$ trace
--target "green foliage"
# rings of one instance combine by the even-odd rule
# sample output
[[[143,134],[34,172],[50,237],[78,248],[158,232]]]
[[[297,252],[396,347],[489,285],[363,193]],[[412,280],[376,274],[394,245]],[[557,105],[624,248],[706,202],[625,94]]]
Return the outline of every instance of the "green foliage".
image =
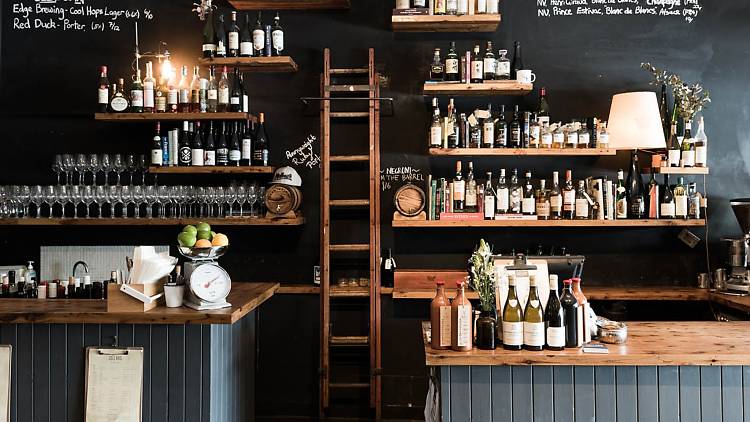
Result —
[[[694,84],[690,85],[686,83],[677,75],[655,67],[649,63],[642,63],[640,67],[652,73],[654,77],[654,84],[660,85],[665,84],[672,89],[674,96],[676,105],[680,112],[682,118],[687,122],[692,121],[697,113],[699,112],[711,102],[710,95],[700,84]]]
[[[496,278],[494,265],[492,257],[492,249],[482,238],[478,247],[472,255],[470,261],[471,265],[470,274],[470,285],[478,294],[480,299],[481,309],[486,312],[492,311],[495,306]]]

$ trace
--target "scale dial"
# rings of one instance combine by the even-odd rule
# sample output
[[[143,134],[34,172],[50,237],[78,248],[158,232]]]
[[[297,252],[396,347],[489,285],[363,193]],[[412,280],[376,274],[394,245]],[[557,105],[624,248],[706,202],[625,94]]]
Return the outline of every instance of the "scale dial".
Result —
[[[211,264],[202,264],[193,270],[189,282],[190,288],[193,294],[201,300],[208,302],[215,302],[225,300],[231,289],[231,280],[228,274],[224,269],[217,265]]]

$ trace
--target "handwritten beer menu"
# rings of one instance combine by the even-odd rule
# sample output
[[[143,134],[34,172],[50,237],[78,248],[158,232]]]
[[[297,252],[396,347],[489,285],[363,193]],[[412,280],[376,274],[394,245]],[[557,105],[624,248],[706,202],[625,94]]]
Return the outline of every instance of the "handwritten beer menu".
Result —
[[[153,9],[147,8],[131,8],[123,7],[121,1],[91,0],[15,0],[11,6],[11,21],[8,25],[15,31],[79,32],[87,33],[106,32],[121,32],[123,28],[132,26],[135,21],[150,21],[155,18]]]

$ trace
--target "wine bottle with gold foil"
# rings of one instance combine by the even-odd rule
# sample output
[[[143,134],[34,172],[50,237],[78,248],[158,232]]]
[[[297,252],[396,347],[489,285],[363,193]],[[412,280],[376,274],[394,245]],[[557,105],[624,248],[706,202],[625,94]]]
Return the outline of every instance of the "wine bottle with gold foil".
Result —
[[[503,344],[503,348],[507,350],[520,350],[523,348],[524,336],[524,315],[516,291],[516,283],[514,275],[509,275],[508,278],[509,287],[507,299],[503,311],[502,334]]]

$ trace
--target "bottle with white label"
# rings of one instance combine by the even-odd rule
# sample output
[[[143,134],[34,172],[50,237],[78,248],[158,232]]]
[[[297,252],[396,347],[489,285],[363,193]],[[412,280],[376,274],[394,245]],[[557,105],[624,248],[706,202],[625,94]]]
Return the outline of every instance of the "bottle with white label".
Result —
[[[549,296],[545,310],[544,321],[545,321],[546,347],[549,350],[559,351],[564,349],[565,345],[565,329],[564,312],[557,293],[558,287],[558,275],[551,274],[549,277]]]
[[[232,10],[231,15],[231,19],[228,33],[227,34],[227,43],[228,55],[231,57],[238,57],[240,54],[240,29],[237,23],[237,12]]]
[[[549,193],[550,214],[550,218],[554,220],[562,219],[562,214],[563,202],[561,190],[559,184],[559,173],[554,170],[553,175],[552,187]]]
[[[506,181],[506,169],[501,169],[497,187],[496,192],[496,208],[495,212],[496,216],[502,215],[508,213],[509,203],[509,188]]]
[[[143,113],[144,95],[143,86],[141,78],[141,73],[140,69],[136,69],[136,77],[131,86],[130,96],[131,100],[131,111],[135,113]]]
[[[253,43],[252,32],[249,13],[245,13],[244,18],[245,16],[244,23],[240,32],[240,57],[252,57],[254,53],[254,48]]]
[[[586,191],[585,186],[585,181],[581,179],[578,183],[578,188],[576,192],[575,199],[575,219],[580,220],[589,220],[591,215],[590,210],[590,206],[589,197]]]
[[[441,148],[443,145],[443,123],[440,114],[440,110],[437,102],[437,98],[433,98],[433,116],[430,128],[429,143],[430,148]]]
[[[524,315],[517,294],[515,276],[509,273],[508,278],[509,289],[506,302],[503,310],[502,327],[503,348],[507,350],[522,350],[524,342]]]
[[[695,167],[707,167],[707,144],[708,140],[705,131],[705,126],[704,117],[700,116],[698,131],[693,141],[695,148]]]
[[[157,122],[156,127],[156,133],[154,137],[152,142],[151,153],[151,165],[155,167],[159,167],[164,165],[163,160],[163,154],[161,141],[160,128],[160,122]]]
[[[484,80],[494,80],[496,72],[496,59],[493,50],[493,46],[492,41],[487,41],[487,45],[483,61]]]
[[[98,111],[101,113],[105,113],[109,111],[110,91],[110,85],[107,74],[107,66],[102,66],[101,69],[99,86],[98,91]]]
[[[484,220],[494,220],[495,215],[496,199],[496,195],[495,190],[492,184],[492,172],[487,172],[487,178],[484,190]]]
[[[671,219],[675,218],[675,202],[673,193],[672,189],[669,184],[669,177],[666,173],[664,176],[664,184],[662,188],[662,195],[660,199],[660,218],[665,219]]]
[[[283,51],[285,47],[285,34],[283,29],[280,23],[280,17],[278,13],[277,13],[274,19],[274,24],[272,30],[272,56],[281,56]]]
[[[544,313],[538,293],[537,285],[535,276],[531,275],[529,281],[529,294],[524,313],[523,331],[524,345],[525,349],[533,351],[541,351],[545,343],[545,334]]]
[[[684,183],[684,178],[679,176],[678,182],[673,191],[675,206],[675,218],[682,219],[688,219],[688,197],[686,189]]]
[[[486,14],[487,12],[487,0],[477,0],[475,13],[478,14]]]
[[[230,105],[230,87],[228,75],[228,70],[226,65],[223,68],[221,77],[218,84],[218,95],[217,112],[228,112]]]
[[[252,36],[253,41],[254,55],[259,57],[264,56],[265,40],[265,32],[261,23],[261,13],[259,10],[255,28],[253,29]]]
[[[457,294],[451,305],[451,349],[457,351],[470,351],[472,348],[473,337],[472,333],[473,321],[473,314],[471,304],[465,295],[464,288],[464,282],[460,281],[456,283],[457,287]]]
[[[691,130],[691,122],[685,122],[685,128],[684,135],[681,147],[681,161],[683,167],[694,167],[696,160],[696,149],[692,139]]]
[[[464,211],[470,213],[474,213],[478,212],[478,201],[477,184],[474,176],[473,167],[473,162],[470,161],[468,164],[468,171],[466,181],[465,202]]]
[[[478,44],[475,46],[471,55],[471,59],[470,68],[471,68],[470,81],[472,83],[482,83],[484,74],[484,61],[480,53],[480,48]]]
[[[444,76],[444,80],[451,82],[459,81],[459,65],[460,61],[458,56],[456,52],[456,47],[455,42],[451,42],[449,51],[445,59]]]
[[[524,188],[521,206],[521,210],[522,214],[527,215],[536,215],[536,201],[535,192],[533,184],[531,171],[526,171],[525,176],[526,180]]]
[[[491,104],[488,104],[487,113],[487,117],[483,120],[482,127],[483,127],[482,134],[482,140],[481,144],[482,148],[493,148],[495,139],[495,117],[492,113],[492,108]]]
[[[590,343],[592,339],[591,332],[592,321],[589,317],[590,311],[590,304],[581,289],[581,279],[576,277],[572,279],[572,290],[574,295],[578,301],[579,305],[579,311],[580,319],[579,321],[581,337],[579,339],[579,343],[584,344]]]
[[[510,61],[507,57],[508,52],[505,48],[498,51],[499,56],[496,60],[495,67],[495,80],[510,80],[510,75],[511,65]]]
[[[444,288],[444,282],[438,280],[437,285],[437,292],[430,305],[431,321],[431,348],[438,350],[451,349],[451,306],[445,295]]]

